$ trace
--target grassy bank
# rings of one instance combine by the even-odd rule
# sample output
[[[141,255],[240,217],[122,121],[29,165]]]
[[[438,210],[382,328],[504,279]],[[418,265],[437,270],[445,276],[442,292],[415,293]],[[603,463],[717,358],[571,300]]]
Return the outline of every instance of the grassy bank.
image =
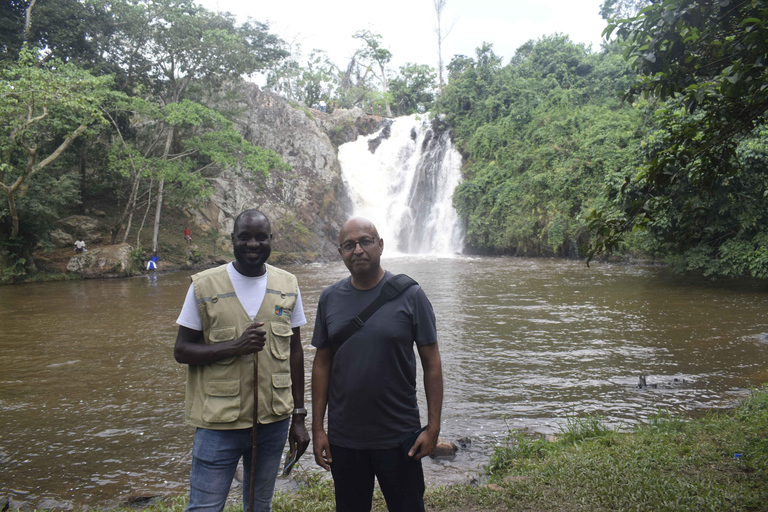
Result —
[[[649,511],[768,511],[768,385],[754,391],[732,410],[715,412],[693,419],[660,414],[627,433],[618,433],[604,427],[597,418],[571,419],[555,443],[510,431],[505,445],[496,449],[486,469],[492,483],[481,486],[463,485],[428,489],[426,497],[427,509],[431,511]],[[276,511],[309,512],[334,510],[332,484],[310,476],[296,495],[277,494],[274,505]],[[154,512],[182,512],[185,499],[178,498],[150,508]],[[377,490],[374,511],[387,510]]]

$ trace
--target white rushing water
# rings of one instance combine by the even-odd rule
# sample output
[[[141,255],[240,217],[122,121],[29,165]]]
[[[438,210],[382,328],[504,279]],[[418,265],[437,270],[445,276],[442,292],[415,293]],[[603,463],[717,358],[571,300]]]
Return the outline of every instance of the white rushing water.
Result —
[[[361,136],[355,141],[340,146],[339,153],[343,179],[354,205],[354,215],[370,219],[376,226],[385,243],[385,251],[392,253],[451,255],[462,252],[463,231],[452,202],[453,191],[461,179],[461,156],[451,142],[448,130],[440,133],[433,130],[427,115],[414,115],[396,118],[390,126],[371,136]]]

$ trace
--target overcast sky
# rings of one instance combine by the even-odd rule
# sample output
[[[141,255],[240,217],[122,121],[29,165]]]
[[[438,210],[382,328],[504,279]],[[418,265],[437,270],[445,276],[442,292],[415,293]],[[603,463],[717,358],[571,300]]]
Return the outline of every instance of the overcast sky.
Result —
[[[382,44],[394,55],[390,65],[393,71],[403,64],[410,62],[437,67],[437,39],[435,33],[436,20],[433,0],[386,0],[375,2],[356,0],[197,0],[200,4],[212,10],[233,12],[243,22],[248,16],[258,21],[269,22],[271,31],[290,43],[300,43],[302,54],[306,56],[314,48],[325,50],[337,65],[344,66],[360,42],[353,39],[352,33],[366,28],[382,36]],[[446,65],[455,53],[475,57],[475,49],[485,42],[491,43],[495,53],[507,63],[518,47],[529,40],[556,33],[568,34],[572,41],[589,45],[596,51],[600,50],[601,33],[606,24],[599,15],[600,0],[446,0],[443,25],[452,28],[443,45],[443,58]]]

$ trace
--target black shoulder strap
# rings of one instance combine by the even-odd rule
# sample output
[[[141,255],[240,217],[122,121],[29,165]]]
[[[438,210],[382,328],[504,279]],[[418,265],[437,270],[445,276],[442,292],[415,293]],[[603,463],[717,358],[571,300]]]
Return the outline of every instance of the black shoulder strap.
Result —
[[[343,343],[357,331],[383,304],[396,297],[406,289],[412,285],[418,284],[415,280],[404,274],[399,274],[390,278],[383,286],[382,290],[375,300],[371,303],[360,313],[352,319],[350,323],[330,340],[333,353],[335,354]]]

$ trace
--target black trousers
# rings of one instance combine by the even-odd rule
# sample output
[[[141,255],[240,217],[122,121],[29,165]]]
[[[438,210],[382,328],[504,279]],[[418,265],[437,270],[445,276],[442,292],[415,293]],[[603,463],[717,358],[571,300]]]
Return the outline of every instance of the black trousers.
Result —
[[[374,477],[377,478],[388,508],[390,512],[425,512],[423,496],[425,489],[424,479],[421,461],[416,461],[408,456],[401,447],[378,450],[356,450],[330,445],[332,460],[331,468],[335,489],[337,512],[367,512],[371,510],[374,485]]]

